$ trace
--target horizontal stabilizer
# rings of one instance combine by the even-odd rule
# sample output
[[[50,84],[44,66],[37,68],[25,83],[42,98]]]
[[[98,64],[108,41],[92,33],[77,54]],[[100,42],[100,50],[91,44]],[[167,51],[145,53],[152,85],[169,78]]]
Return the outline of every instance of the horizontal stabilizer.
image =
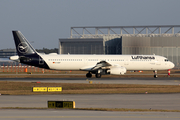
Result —
[[[19,56],[13,56],[9,57],[9,59],[15,61],[19,62]]]

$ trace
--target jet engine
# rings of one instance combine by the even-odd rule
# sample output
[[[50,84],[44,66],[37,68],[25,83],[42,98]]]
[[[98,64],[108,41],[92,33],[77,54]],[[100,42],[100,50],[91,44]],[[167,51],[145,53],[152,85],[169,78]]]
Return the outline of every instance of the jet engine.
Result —
[[[117,66],[119,67],[112,67],[106,72],[109,72],[111,74],[118,75],[122,75],[126,73],[126,68],[122,66]]]

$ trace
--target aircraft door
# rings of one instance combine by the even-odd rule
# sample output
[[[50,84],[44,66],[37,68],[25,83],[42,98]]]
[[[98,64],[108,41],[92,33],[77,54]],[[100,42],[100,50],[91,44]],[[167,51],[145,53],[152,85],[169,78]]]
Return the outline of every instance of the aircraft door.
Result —
[[[84,58],[84,64],[87,64],[88,62],[88,58]]]
[[[124,63],[124,65],[129,65],[129,60],[127,58]]]
[[[155,60],[156,65],[161,65],[161,61],[157,59],[156,62]]]

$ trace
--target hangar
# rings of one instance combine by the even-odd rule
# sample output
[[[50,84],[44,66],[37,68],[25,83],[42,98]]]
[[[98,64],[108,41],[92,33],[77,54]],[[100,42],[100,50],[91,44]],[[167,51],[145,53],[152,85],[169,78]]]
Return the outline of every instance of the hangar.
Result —
[[[180,67],[180,25],[161,25],[157,26],[106,26],[100,27],[102,26],[86,27],[71,27],[71,34],[70,38],[64,39],[59,39],[59,54],[138,54],[142,55],[145,54],[150,55],[154,54],[164,56],[166,57],[176,65],[176,67]]]

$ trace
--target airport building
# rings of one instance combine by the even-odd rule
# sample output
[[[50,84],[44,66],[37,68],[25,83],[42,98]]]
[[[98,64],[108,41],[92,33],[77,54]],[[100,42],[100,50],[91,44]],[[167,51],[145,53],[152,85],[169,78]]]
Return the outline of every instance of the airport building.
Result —
[[[17,64],[16,62],[12,61],[9,60],[9,57],[12,56],[17,55],[16,49],[1,49],[0,52],[0,66],[14,65]]]
[[[17,49],[1,49],[0,52],[0,58],[9,58],[11,56],[17,55],[16,50]]]
[[[115,26],[97,27],[99,26],[91,27],[71,27],[71,34],[70,38],[64,39],[59,39],[59,53],[62,54],[137,54],[144,55],[142,54],[152,55],[154,54],[164,56],[166,57],[176,65],[176,67],[180,67],[180,25],[162,25],[160,26]]]

